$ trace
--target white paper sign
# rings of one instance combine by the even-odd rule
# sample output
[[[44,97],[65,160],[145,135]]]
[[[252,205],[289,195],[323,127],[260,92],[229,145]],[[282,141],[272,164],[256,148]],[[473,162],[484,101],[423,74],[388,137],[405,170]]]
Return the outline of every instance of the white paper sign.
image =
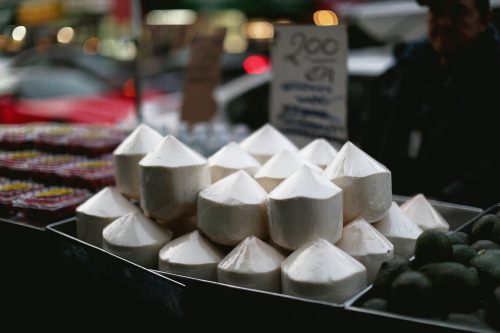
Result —
[[[272,51],[273,79],[271,86],[270,122],[298,146],[302,147],[316,138],[323,138],[327,140],[338,149],[345,143],[347,136],[347,112],[346,108],[347,92],[347,35],[345,27],[341,25],[331,26],[301,25],[276,25]]]

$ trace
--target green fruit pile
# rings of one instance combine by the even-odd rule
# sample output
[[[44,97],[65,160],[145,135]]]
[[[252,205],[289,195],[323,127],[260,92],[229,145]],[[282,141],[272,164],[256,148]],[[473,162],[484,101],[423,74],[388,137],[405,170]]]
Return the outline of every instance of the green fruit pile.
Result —
[[[472,229],[468,231],[456,231],[449,234],[434,230],[425,230],[416,241],[414,258],[407,260],[397,256],[383,264],[377,274],[370,292],[370,297],[362,303],[362,307],[405,315],[439,320],[455,324],[469,326],[479,330],[500,330],[500,210],[497,214],[489,213],[480,216],[472,225]]]

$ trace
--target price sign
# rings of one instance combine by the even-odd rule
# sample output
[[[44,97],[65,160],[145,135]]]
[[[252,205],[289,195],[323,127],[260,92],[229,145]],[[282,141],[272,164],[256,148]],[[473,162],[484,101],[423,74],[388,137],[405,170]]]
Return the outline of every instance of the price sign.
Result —
[[[273,76],[271,87],[270,122],[278,129],[293,141],[297,146],[302,147],[316,138],[324,138],[333,144],[336,148],[340,148],[345,142],[347,137],[347,112],[346,108],[347,90],[347,34],[344,26],[287,25],[275,26],[275,33],[272,50]]]
[[[221,28],[216,30],[214,34],[199,34],[193,41],[191,47],[191,57],[186,72],[183,101],[181,113],[181,119],[191,124],[197,122],[208,121],[215,115],[216,109],[216,105],[213,96],[213,91],[220,79],[220,58],[223,48],[223,42],[225,35],[225,29]]]

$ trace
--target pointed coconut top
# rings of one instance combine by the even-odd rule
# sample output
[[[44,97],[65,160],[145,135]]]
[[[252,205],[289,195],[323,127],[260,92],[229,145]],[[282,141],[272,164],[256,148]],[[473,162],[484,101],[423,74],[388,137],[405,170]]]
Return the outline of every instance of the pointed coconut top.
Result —
[[[284,262],[284,267],[290,278],[296,281],[309,282],[327,282],[342,280],[350,276],[357,274],[362,271],[366,271],[365,266],[348,254],[322,237],[316,240],[305,244],[288,256]]]
[[[243,169],[251,167],[259,168],[261,165],[250,153],[243,149],[240,145],[235,142],[230,142],[224,146],[211,156],[207,159],[210,166],[214,166],[215,165],[231,169]]]
[[[133,211],[139,211],[139,208],[120,193],[115,186],[107,186],[81,204],[76,209],[75,211],[89,215],[104,217],[119,217]]]
[[[163,140],[163,136],[155,130],[147,125],[143,123],[138,126],[132,133],[127,136],[113,152],[114,155],[131,155],[144,154],[144,155],[148,153]]]
[[[342,147],[334,159],[326,168],[323,173],[329,180],[348,176],[349,177],[365,177],[373,174],[390,172],[386,167],[374,159],[348,140]]]
[[[128,213],[120,217],[103,229],[103,238],[111,244],[127,247],[138,247],[165,242],[165,243],[172,239],[173,234],[170,230],[137,211]]]
[[[294,152],[298,152],[298,147],[283,134],[270,124],[266,123],[246,138],[240,143],[241,147],[253,155],[266,155],[271,156],[284,149],[287,149]]]
[[[299,152],[300,155],[309,161],[325,169],[333,160],[338,153],[338,152],[328,141],[323,138],[317,138],[302,148]]]
[[[416,239],[422,232],[419,226],[415,223],[405,214],[397,203],[393,201],[391,206],[388,212],[381,220],[374,223],[373,226],[380,232],[387,237],[394,237]]]
[[[435,208],[431,204],[424,195],[420,193],[416,195],[409,199],[400,206],[401,210],[415,223],[423,230],[430,229],[434,229],[439,230],[445,232],[449,232],[449,224]]]
[[[265,177],[272,178],[283,179],[288,177],[296,171],[303,165],[307,165],[313,170],[321,174],[322,169],[318,166],[308,161],[302,157],[296,152],[293,152],[287,149],[286,149],[279,152],[270,158],[254,175],[255,178],[260,178]]]
[[[368,254],[394,252],[394,245],[370,223],[368,223],[363,217],[359,217],[344,226],[341,240],[335,244],[343,250],[353,256],[362,256]]]
[[[216,202],[227,204],[260,204],[266,200],[267,193],[256,180],[245,171],[243,170],[238,170],[204,189],[199,194],[199,196],[210,200]]]
[[[150,152],[139,162],[140,165],[145,166],[181,167],[185,166],[200,165],[207,164],[208,162],[206,158],[173,136],[169,134]]]
[[[197,229],[170,241],[161,249],[161,258],[167,262],[188,264],[195,265],[209,263],[218,263],[224,258],[225,254],[216,245],[211,242],[202,234]]]
[[[247,237],[239,244],[220,262],[218,267],[226,271],[232,271],[244,273],[262,273],[267,272],[281,266],[282,261],[285,259],[285,256],[275,248],[256,237],[252,235]]]
[[[269,193],[269,198],[278,199],[286,199],[298,197],[302,197],[320,199],[324,199],[329,198],[336,194],[341,193],[342,189],[316,171],[313,171],[308,165],[302,165],[299,169],[277,186],[274,190]]]

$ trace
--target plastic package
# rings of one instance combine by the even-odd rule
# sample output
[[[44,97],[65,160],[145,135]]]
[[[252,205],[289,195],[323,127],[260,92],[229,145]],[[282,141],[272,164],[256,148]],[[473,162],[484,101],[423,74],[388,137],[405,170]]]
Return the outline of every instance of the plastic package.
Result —
[[[15,214],[15,210],[13,206],[13,201],[22,195],[33,191],[41,189],[44,187],[43,184],[25,180],[11,180],[4,178],[0,182],[0,216],[9,217]]]
[[[49,154],[35,160],[25,163],[24,168],[30,172],[30,176],[32,180],[52,185],[63,185],[63,179],[56,173],[61,169],[77,162],[83,162],[86,158],[82,156],[67,154]]]
[[[25,165],[27,162],[34,161],[39,159],[45,155],[44,153],[36,150],[25,150],[21,151],[5,152],[0,155],[0,175],[13,179],[21,178],[21,179],[29,177],[29,170],[26,170]]]
[[[91,196],[91,192],[86,189],[73,188],[64,186],[49,186],[20,196],[13,201],[13,207],[22,214],[24,218],[31,222],[48,222],[46,223],[54,222],[68,218],[74,215],[77,206],[86,200]]]
[[[103,155],[112,153],[118,145],[122,142],[125,137],[123,133],[110,129],[104,130],[87,130],[67,138],[66,148],[68,153],[73,154],[85,155],[94,158]]]
[[[34,140],[36,133],[37,126],[10,125],[5,127],[0,136],[0,149],[3,149],[11,151],[18,150],[25,150],[34,148]]]
[[[92,159],[87,159],[81,162],[75,163],[61,169],[57,174],[58,176],[62,177],[63,183],[67,186],[82,188],[86,188],[92,191],[97,191],[109,185],[115,185],[115,178],[114,174],[115,168],[112,159],[107,155],[100,158]]]
[[[67,147],[66,147],[68,140],[70,137],[82,132],[83,128],[75,126],[67,125],[61,125],[50,128],[37,134],[34,140],[34,148],[43,151],[60,154],[67,153]]]

